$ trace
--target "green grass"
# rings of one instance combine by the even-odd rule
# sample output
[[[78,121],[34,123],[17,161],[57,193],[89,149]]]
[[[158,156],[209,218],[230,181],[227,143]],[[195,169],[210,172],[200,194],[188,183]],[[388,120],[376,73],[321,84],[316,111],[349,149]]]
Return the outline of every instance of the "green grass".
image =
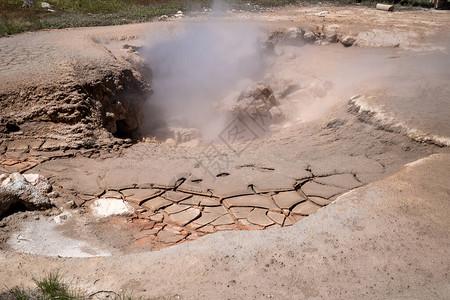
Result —
[[[39,24],[39,20],[45,12],[41,9],[37,8],[28,8],[22,7],[22,1],[18,0],[0,0],[0,36],[3,35],[18,33],[27,30],[34,30],[40,28]]]
[[[46,277],[40,280],[33,279],[37,287],[38,294],[42,295],[44,299],[52,299],[73,300],[78,299],[82,295],[76,292],[69,288],[68,284],[63,281],[61,275],[57,273],[51,273]]]
[[[170,0],[166,1],[162,0],[47,0],[46,2],[52,5],[53,13],[41,7],[41,1],[34,1],[34,7],[22,7],[22,0],[0,0],[0,36],[9,35],[26,31],[31,31],[41,29],[61,28],[87,26],[115,25],[128,23],[149,21],[158,16],[175,14],[179,10],[185,11],[198,10],[211,5],[211,0],[192,0],[188,1],[178,0]]]
[[[58,272],[54,272],[49,274],[45,277],[41,279],[32,278],[36,286],[34,289],[26,289],[23,287],[16,286],[0,294],[0,299],[15,299],[19,300],[26,299],[31,299],[48,300],[52,299],[71,300],[84,299],[86,295],[76,290],[71,288],[69,284],[64,281],[62,276]]]
[[[30,294],[23,288],[18,287],[14,287],[7,292],[0,294],[0,296],[2,296],[7,299],[9,298],[9,299],[26,300],[30,298]]]
[[[90,299],[89,295],[73,287],[65,281],[62,275],[58,272],[53,272],[41,279],[32,278],[36,287],[32,289],[26,289],[26,288],[17,286],[0,293],[0,300],[26,300],[30,299],[41,300],[52,300],[56,299],[61,300],[79,300]],[[113,292],[108,293],[113,295],[110,300],[132,300],[136,298],[124,293],[120,294]]]
[[[88,26],[114,25],[148,21],[162,15],[173,15],[179,10],[186,11],[197,11],[211,6],[212,0],[46,0],[52,5],[54,12],[41,8],[41,1],[35,0],[33,7],[22,7],[22,0],[0,0],[0,36],[10,35],[26,31],[32,31],[42,29],[49,29]],[[260,8],[302,3],[314,4],[321,0],[306,0],[302,1],[296,0],[227,0],[230,6],[237,9],[252,9],[256,6]],[[329,0],[322,2],[337,5],[347,5],[359,2],[371,6],[378,2],[390,3],[413,6],[432,7],[432,3],[426,0]],[[250,1],[251,5],[247,5]]]

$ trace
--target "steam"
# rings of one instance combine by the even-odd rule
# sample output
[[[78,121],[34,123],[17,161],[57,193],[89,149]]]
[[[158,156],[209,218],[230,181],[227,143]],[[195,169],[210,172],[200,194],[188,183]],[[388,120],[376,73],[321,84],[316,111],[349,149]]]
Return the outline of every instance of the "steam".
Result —
[[[280,116],[276,123],[269,126],[271,132],[298,122],[308,122],[324,116],[339,103],[345,101],[355,94],[372,92],[383,97],[390,91],[392,98],[409,96],[414,99],[415,95],[423,93],[432,98],[443,97],[437,92],[430,93],[427,87],[432,85],[435,79],[427,81],[426,85],[421,84],[425,78],[434,78],[436,71],[442,69],[443,79],[449,66],[441,61],[448,61],[448,56],[431,60],[427,57],[419,59],[418,55],[401,53],[398,49],[345,48],[340,45],[317,46],[306,45],[302,39],[303,35],[297,28],[289,28],[285,33],[263,42],[274,42],[271,56],[264,54],[262,36],[255,24],[223,18],[224,5],[215,1],[212,19],[200,21],[186,20],[162,25],[159,36],[153,36],[141,53],[152,69],[153,75],[151,84],[154,92],[147,104],[145,134],[158,136],[160,132],[171,128],[176,140],[183,142],[195,139],[199,131],[204,142],[215,141],[220,133],[227,127],[227,104],[236,102],[240,93],[256,82],[262,82],[272,90],[278,106],[276,111]],[[449,92],[439,87],[437,91]]]
[[[216,17],[212,20],[198,21],[182,20],[175,30],[171,31],[165,30],[158,38],[154,38],[144,49],[142,55],[148,62],[153,72],[152,87],[154,91],[151,101],[160,111],[160,122],[155,124],[154,115],[147,116],[147,124],[146,128],[149,134],[159,127],[191,127],[199,129],[203,139],[212,139],[223,127],[224,115],[216,109],[215,104],[233,91],[242,90],[246,82],[258,80],[264,73],[264,64],[256,27],[248,23],[228,21]],[[212,7],[223,9],[223,4],[216,2]],[[161,123],[162,119],[166,124]]]

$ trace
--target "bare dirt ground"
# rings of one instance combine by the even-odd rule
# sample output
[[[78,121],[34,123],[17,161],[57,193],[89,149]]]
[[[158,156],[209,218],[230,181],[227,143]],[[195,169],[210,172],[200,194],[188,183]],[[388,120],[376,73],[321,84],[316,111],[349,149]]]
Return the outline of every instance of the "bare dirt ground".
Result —
[[[448,48],[450,36],[444,31],[450,24],[449,12],[419,10],[388,13],[367,8],[318,6],[281,8],[258,13],[234,13],[222,17],[224,24],[245,20],[262,28],[271,54],[263,83],[270,85],[285,119],[270,128],[247,128],[246,143],[230,140],[229,126],[243,124],[224,123],[218,134],[219,143],[201,143],[194,138],[159,141],[143,136],[145,120],[159,117],[151,109],[153,69],[140,57],[146,44],[163,31],[176,31],[185,25],[182,20],[113,27],[72,29],[29,33],[0,39],[1,173],[37,173],[49,178],[55,193],[51,198],[56,207],[51,210],[17,212],[1,220],[0,280],[6,285],[30,284],[32,277],[58,268],[85,290],[126,290],[145,297],[169,299],[354,298],[364,295],[373,298],[445,298],[450,293],[448,261],[450,196],[446,178],[449,174],[449,69]],[[128,215],[103,217],[92,213],[100,198],[130,206]],[[186,22],[197,22],[210,16],[196,16]],[[343,47],[353,37],[353,47]]]

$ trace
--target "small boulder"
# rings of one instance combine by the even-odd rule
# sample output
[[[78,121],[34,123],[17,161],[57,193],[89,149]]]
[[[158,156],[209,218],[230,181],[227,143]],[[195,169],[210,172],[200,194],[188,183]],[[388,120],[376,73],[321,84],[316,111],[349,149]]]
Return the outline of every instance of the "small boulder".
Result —
[[[33,1],[31,0],[23,0],[23,5],[21,6],[26,7],[32,7],[33,5]]]
[[[314,15],[320,17],[324,17],[329,14],[331,13],[328,11],[323,11],[313,14]]]
[[[354,44],[356,40],[355,37],[351,36],[345,36],[341,41],[341,42],[345,47],[349,47],[353,45]]]
[[[313,42],[316,40],[316,36],[313,31],[308,31],[306,32],[305,32],[303,36],[304,40],[308,41]]]
[[[238,97],[236,102],[231,110],[238,116],[244,116],[247,114],[253,117],[268,115],[271,108],[278,105],[278,102],[275,97],[272,90],[269,85],[257,84],[259,85],[249,87],[241,93]]]
[[[54,217],[54,222],[58,224],[63,224],[73,215],[69,212],[64,212]]]
[[[185,143],[191,141],[196,140],[201,138],[200,131],[195,128],[171,127],[165,128],[160,128],[154,131],[155,136],[159,140],[165,140],[166,145],[175,146],[178,144]]]
[[[166,15],[162,15],[157,19],[160,21],[168,21],[169,17]]]
[[[178,11],[174,16],[176,18],[183,18],[184,16],[183,12],[182,11]]]
[[[288,28],[284,34],[283,39],[286,44],[297,44],[303,42],[304,31],[298,28],[294,27],[290,28]]]
[[[49,3],[45,2],[41,2],[41,7],[45,9],[51,9],[52,7]]]
[[[338,41],[338,35],[336,31],[329,31],[325,33],[325,40],[330,43],[337,43]]]
[[[0,216],[4,215],[12,205],[21,203],[26,209],[33,210],[37,210],[50,208],[53,204],[46,194],[52,190],[51,186],[46,178],[38,174],[27,174],[23,175],[19,173],[13,173],[9,175],[2,174],[0,178]]]
[[[40,191],[49,193],[50,192],[52,188],[47,178],[39,174],[24,174],[23,176],[26,180],[29,183]]]

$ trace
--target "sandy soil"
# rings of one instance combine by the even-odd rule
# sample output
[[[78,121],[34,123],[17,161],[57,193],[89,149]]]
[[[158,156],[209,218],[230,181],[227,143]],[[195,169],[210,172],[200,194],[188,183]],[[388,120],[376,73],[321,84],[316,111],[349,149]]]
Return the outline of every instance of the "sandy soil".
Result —
[[[178,146],[146,139],[134,144],[120,139],[117,133],[136,133],[140,123],[131,122],[142,117],[130,99],[144,99],[150,92],[147,70],[135,51],[163,30],[175,30],[183,21],[27,33],[0,40],[0,75],[1,116],[5,129],[0,146],[2,173],[23,172],[41,174],[49,178],[59,196],[54,201],[57,208],[44,212],[19,212],[1,220],[0,279],[6,286],[31,283],[31,278],[58,268],[86,290],[123,290],[147,297],[185,299],[334,298],[366,296],[380,298],[446,298],[450,291],[448,272],[450,194],[446,181],[449,172],[448,49],[450,38],[442,29],[449,26],[448,11],[419,10],[389,13],[366,8],[318,6],[281,8],[253,14],[234,13],[224,21],[249,20],[269,33],[281,32],[281,37],[293,27],[314,32],[317,44],[274,44],[274,63],[264,79],[272,86],[289,119],[266,135],[258,131],[250,143],[228,143]],[[132,215],[101,218],[92,214],[90,207],[98,198],[123,199],[136,209]],[[205,168],[202,163],[211,147],[226,166]],[[340,42],[347,36],[355,37],[354,47],[344,48],[341,43],[328,43],[334,33]],[[55,224],[55,216],[63,212],[72,214],[64,224]],[[8,124],[14,121],[19,130],[8,131]],[[126,115],[115,104],[123,101]],[[303,87],[288,93],[288,85]],[[48,113],[51,106],[57,107],[55,114]],[[194,16],[195,23],[206,16]],[[111,92],[114,83],[122,87]],[[144,92],[128,94],[138,88]],[[205,216],[217,216],[203,222]]]

